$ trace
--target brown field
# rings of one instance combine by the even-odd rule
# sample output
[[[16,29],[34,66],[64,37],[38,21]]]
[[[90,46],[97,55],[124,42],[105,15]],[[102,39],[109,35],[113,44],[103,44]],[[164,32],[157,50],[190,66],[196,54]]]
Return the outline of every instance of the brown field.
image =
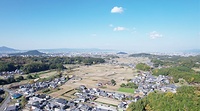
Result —
[[[80,85],[84,85],[89,88],[98,87],[96,84],[100,82],[105,83],[113,79],[115,80],[117,84],[116,86],[109,85],[105,85],[103,86],[107,88],[101,88],[104,90],[109,91],[113,91],[117,92],[118,88],[120,87],[121,83],[126,83],[127,81],[127,79],[129,79],[133,78],[133,76],[137,75],[136,71],[131,68],[118,66],[114,65],[106,64],[97,64],[99,65],[87,66],[81,66],[78,68],[72,69],[70,73],[67,74],[70,75],[74,75],[80,78],[82,78],[82,80],[70,80],[60,87],[62,89],[58,91],[50,94],[50,95],[54,97],[59,97],[66,92],[72,89],[79,87]],[[65,96],[66,96],[66,94],[64,95]],[[69,97],[69,94],[67,94],[68,95]],[[122,93],[121,91],[120,93]]]
[[[142,63],[147,63],[145,62],[150,61],[150,59],[145,57],[120,57],[122,58],[118,58],[112,59],[119,62],[117,63],[135,63],[133,64]]]
[[[96,84],[100,82],[105,83],[113,79],[116,81],[117,85],[115,86],[106,85],[107,88],[112,90],[116,90],[118,89],[120,84],[126,82],[127,79],[129,79],[133,78],[134,75],[136,75],[136,71],[130,68],[126,67],[117,66],[108,64],[98,64],[100,65],[86,66],[81,66],[78,68],[72,70],[75,70],[68,74],[72,74],[74,75],[82,78],[82,80],[80,81],[76,81],[73,84],[77,86],[82,85],[86,85],[88,87],[97,87]]]
[[[76,98],[76,96],[74,94],[78,91],[76,90],[69,90],[69,91],[65,93],[60,96],[59,97],[59,98],[63,98],[68,100]]]
[[[57,71],[52,71],[42,74],[40,74],[40,78],[47,78],[51,76],[55,76],[53,75],[57,74]]]
[[[120,102],[120,101],[108,98],[100,97],[98,98],[94,101],[102,103],[110,105],[108,104],[113,105],[117,106]]]
[[[61,97],[61,96],[63,93],[68,91],[68,90],[76,88],[80,86],[80,85],[84,85],[89,88],[98,87],[97,84],[98,83],[107,83],[113,79],[116,81],[117,85],[114,86],[110,85],[103,85],[102,90],[118,92],[119,91],[117,91],[122,83],[127,83],[128,78],[129,79],[131,79],[137,74],[136,70],[127,66],[114,65],[110,64],[96,64],[98,65],[86,66],[79,66],[75,68],[73,68],[69,71],[65,71],[65,74],[66,72],[68,76],[73,75],[77,78],[79,79],[75,80],[72,80],[72,79],[67,82],[62,86],[61,85],[61,90],[60,90],[57,92],[52,93],[51,96],[56,97]],[[127,62],[131,62],[135,60],[142,59],[140,58],[127,58],[123,59],[119,58],[119,59],[122,63],[123,61],[129,63]],[[65,98],[71,94],[64,94]],[[73,67],[72,65],[68,65],[65,67]],[[144,59],[143,62],[147,61],[147,59]],[[130,94],[128,93],[123,93],[126,94]],[[118,93],[122,93],[124,92],[120,92]],[[128,60],[131,59],[131,61]]]
[[[66,85],[62,85],[64,86],[60,86],[60,88],[61,90],[54,92],[50,94],[49,95],[53,97],[58,97],[65,93],[66,92],[70,90],[75,89],[71,87]]]

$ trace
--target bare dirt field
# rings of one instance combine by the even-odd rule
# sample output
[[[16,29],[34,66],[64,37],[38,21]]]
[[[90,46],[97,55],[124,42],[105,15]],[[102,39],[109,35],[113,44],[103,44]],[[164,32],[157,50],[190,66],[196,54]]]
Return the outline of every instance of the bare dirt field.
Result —
[[[122,93],[124,92],[121,92],[117,91],[122,83],[127,83],[127,79],[131,79],[138,74],[136,70],[127,66],[114,65],[112,64],[106,63],[104,64],[99,64],[90,66],[78,65],[72,66],[74,65],[66,65],[65,67],[69,68],[70,66],[70,71],[65,71],[62,73],[69,75],[67,76],[71,76],[73,75],[74,77],[61,86],[61,90],[58,91],[51,94],[50,95],[54,97],[64,97],[70,96],[70,93],[63,96],[60,96],[64,93],[72,89],[74,89],[80,86],[80,85],[84,85],[89,88],[93,88],[97,87],[103,90]],[[141,62],[146,62],[150,60],[147,58],[140,58],[128,57],[124,57],[122,58],[117,58],[113,60],[118,61],[118,63],[127,63],[125,64],[131,63],[135,64]],[[111,81],[111,79],[114,79],[116,81],[116,85],[114,86],[106,84]],[[105,84],[103,87],[98,87],[97,85],[98,83],[102,83]],[[130,96],[130,93],[124,93],[125,94],[129,94]]]
[[[120,102],[121,101],[111,99],[109,98],[100,97],[98,98],[94,101],[106,104],[109,104],[117,106]]]
[[[145,63],[149,61],[150,61],[150,59],[145,57],[120,57],[122,58],[118,58],[112,59],[119,62],[117,63],[123,63],[127,64],[131,63],[135,64],[140,63]]]
[[[127,66],[114,65],[105,63],[106,64],[100,64],[89,66],[79,66],[75,68],[70,69],[70,71],[68,71],[67,75],[72,76],[72,75],[76,76],[72,79],[68,81],[62,86],[60,91],[52,93],[51,96],[55,97],[55,96],[59,97],[58,96],[71,89],[79,87],[80,85],[84,85],[89,88],[99,87],[97,85],[99,82],[107,85],[103,85],[102,90],[118,92],[120,91],[117,91],[122,83],[127,83],[128,78],[129,79],[132,79],[136,74],[137,76],[137,71],[134,69]],[[115,86],[105,84],[107,83],[111,81],[111,79],[113,79],[115,80],[117,84]],[[128,60],[130,59],[129,58],[125,58],[124,60],[119,58],[121,62],[125,61],[126,62],[132,62]],[[136,60],[132,58],[131,58],[132,61]],[[146,59],[143,61],[147,61]],[[74,66],[69,66],[72,67]],[[124,92],[119,92],[122,93]]]
[[[97,83],[106,83],[113,79],[115,80],[117,84],[116,86],[108,85],[104,85],[103,88],[104,86],[103,90],[112,91],[118,92],[117,91],[122,83],[126,83],[127,82],[127,78],[128,79],[134,78],[132,77],[138,74],[136,72],[135,70],[131,68],[118,66],[114,65],[106,64],[97,64],[99,65],[87,66],[81,66],[77,68],[71,70],[69,74],[68,72],[68,75],[74,75],[78,80],[75,79],[75,80],[72,79],[68,81],[63,85],[60,88],[62,89],[58,91],[50,94],[50,95],[54,97],[58,97],[69,90],[79,87],[80,85],[84,85],[89,88],[99,87],[97,85]],[[81,77],[81,81],[80,79]],[[122,93],[121,91],[120,93]]]
[[[52,71],[42,74],[40,74],[40,78],[47,78],[56,74],[57,74],[57,71]]]
[[[118,89],[120,84],[126,82],[127,79],[131,79],[136,75],[136,71],[134,69],[127,67],[122,67],[117,65],[103,64],[97,64],[99,65],[87,66],[80,66],[79,68],[73,69],[73,70],[70,74],[77,76],[83,79],[79,81],[75,81],[74,85],[85,85],[89,87],[97,87],[96,83],[105,83],[111,81],[111,79],[113,79],[115,80],[117,84],[116,86],[106,85],[107,88],[112,90],[116,90]]]
[[[68,92],[70,90],[75,89],[67,85],[64,85],[60,87],[61,90],[51,93],[50,96],[54,97],[58,97],[65,93],[66,92]]]

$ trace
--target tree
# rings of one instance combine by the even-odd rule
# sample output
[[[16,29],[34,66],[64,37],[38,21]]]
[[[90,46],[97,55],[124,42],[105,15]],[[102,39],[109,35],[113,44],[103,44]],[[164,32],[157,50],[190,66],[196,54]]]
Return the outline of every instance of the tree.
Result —
[[[150,67],[144,63],[140,63],[136,65],[136,69],[138,69],[144,71],[149,71],[150,69]]]
[[[4,90],[0,90],[0,95],[5,93],[5,91]]]
[[[39,75],[38,74],[34,74],[33,77],[34,78],[39,78]]]
[[[16,70],[16,68],[13,63],[1,62],[0,63],[0,72],[7,71],[12,71]]]
[[[125,87],[126,85],[127,84],[123,83],[119,86],[121,87]]]
[[[63,74],[62,71],[58,70],[58,75],[56,76],[61,77],[62,77]]]
[[[4,85],[7,84],[7,81],[3,79],[0,79],[0,85]]]
[[[129,82],[126,84],[122,83],[120,86],[120,87],[131,88],[137,89],[138,87],[135,83]]]
[[[113,79],[112,78],[111,83],[114,87],[116,85],[116,81]]]
[[[20,76],[16,78],[16,81],[19,81],[24,80],[24,77],[22,76]]]
[[[30,75],[27,75],[27,79],[33,79],[32,75],[28,74]]]
[[[29,64],[24,66],[23,71],[26,73],[30,73],[35,72],[44,71],[49,69],[49,65],[44,63],[31,63]]]
[[[21,107],[24,108],[28,101],[27,101],[25,96],[22,96],[21,103]]]
[[[7,83],[12,83],[16,81],[12,75],[11,77],[7,78],[6,82],[7,80]]]
[[[62,65],[64,64],[58,64],[56,65],[57,69],[62,70],[66,68]]]

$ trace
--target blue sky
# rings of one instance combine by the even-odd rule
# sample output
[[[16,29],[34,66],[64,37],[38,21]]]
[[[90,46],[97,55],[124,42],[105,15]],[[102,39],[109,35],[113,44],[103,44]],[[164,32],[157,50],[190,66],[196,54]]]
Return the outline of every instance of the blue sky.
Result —
[[[6,46],[18,49],[37,49],[68,48],[89,48],[112,49],[122,50],[141,51],[175,51],[191,49],[200,49],[200,0],[58,0],[0,0],[0,46]]]

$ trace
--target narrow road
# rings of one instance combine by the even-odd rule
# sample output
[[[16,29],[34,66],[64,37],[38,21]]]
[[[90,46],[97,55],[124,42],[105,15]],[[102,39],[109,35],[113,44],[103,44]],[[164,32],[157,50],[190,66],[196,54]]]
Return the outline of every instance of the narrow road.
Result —
[[[10,101],[11,97],[11,93],[10,95],[11,92],[9,90],[5,89],[4,89],[7,93],[8,91],[8,95],[5,99],[4,101],[3,99],[3,102],[1,106],[0,107],[0,111],[1,111],[5,110],[8,105],[8,104],[11,100]]]

